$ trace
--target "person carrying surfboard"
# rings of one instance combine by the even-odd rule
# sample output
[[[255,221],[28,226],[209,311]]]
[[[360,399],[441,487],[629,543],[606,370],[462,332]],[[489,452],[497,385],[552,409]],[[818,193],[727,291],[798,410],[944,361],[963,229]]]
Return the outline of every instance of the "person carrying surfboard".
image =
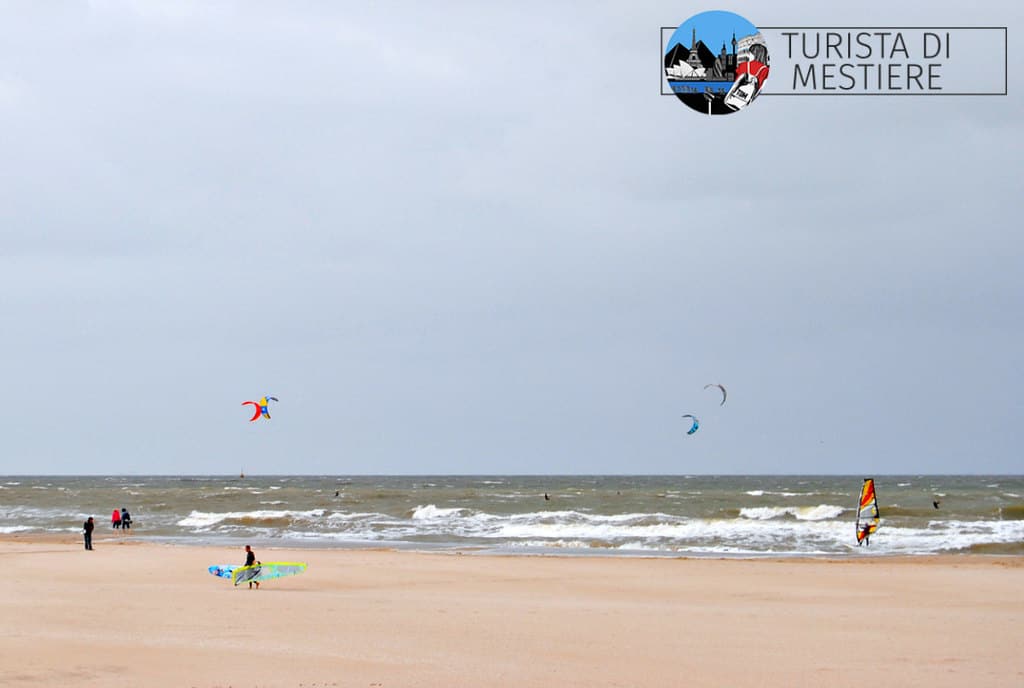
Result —
[[[244,566],[252,566],[255,564],[260,564],[256,560],[255,554],[250,545],[245,545],[246,558]],[[259,581],[249,581],[249,588],[252,589],[254,582],[257,589],[259,589]]]

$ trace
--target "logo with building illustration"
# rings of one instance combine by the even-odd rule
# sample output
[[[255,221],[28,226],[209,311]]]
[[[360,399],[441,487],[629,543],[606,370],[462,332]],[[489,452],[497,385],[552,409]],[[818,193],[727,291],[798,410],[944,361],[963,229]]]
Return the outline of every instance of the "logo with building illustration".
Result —
[[[664,59],[664,74],[672,93],[688,106],[701,113],[712,115],[730,114],[746,107],[757,98],[769,74],[769,57],[764,38],[755,26],[739,15],[725,11],[709,11],[695,15],[679,26],[671,36],[665,48]]]

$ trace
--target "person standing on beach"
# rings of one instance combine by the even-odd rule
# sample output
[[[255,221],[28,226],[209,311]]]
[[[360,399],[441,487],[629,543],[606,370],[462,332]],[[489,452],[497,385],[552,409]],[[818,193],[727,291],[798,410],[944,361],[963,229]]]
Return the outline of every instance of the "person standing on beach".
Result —
[[[94,519],[90,516],[83,524],[84,544],[86,550],[93,550],[92,543],[92,534],[94,527]]]
[[[121,518],[120,511],[115,508],[112,513],[112,528],[116,530],[120,528],[121,522]]]
[[[244,566],[252,566],[259,563],[256,560],[255,554],[250,545],[245,545],[246,558]],[[249,583],[249,588],[252,589],[254,582],[255,582],[256,588],[259,589],[259,581],[251,581]]]
[[[121,526],[122,530],[130,529],[132,520],[130,515],[126,508],[122,508],[120,514]]]

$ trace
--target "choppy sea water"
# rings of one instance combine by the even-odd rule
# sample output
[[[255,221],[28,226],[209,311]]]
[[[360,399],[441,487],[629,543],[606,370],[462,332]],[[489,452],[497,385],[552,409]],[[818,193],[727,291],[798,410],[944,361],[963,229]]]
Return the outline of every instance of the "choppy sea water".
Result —
[[[243,542],[264,546],[367,547],[475,550],[508,553],[699,556],[849,556],[957,553],[1024,555],[1024,476],[874,476],[883,524],[868,548],[856,547],[854,520],[862,476],[284,476],[230,477],[216,476],[44,477],[0,476],[0,533],[79,533],[85,516],[94,515],[100,532],[110,529],[111,510],[126,506],[135,521],[129,537],[154,541],[233,545]]]

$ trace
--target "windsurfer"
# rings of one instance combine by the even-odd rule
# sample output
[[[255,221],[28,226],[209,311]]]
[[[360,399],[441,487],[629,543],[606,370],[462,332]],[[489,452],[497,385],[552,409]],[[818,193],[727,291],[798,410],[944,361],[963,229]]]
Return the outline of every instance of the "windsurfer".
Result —
[[[255,554],[250,545],[245,545],[246,558],[244,566],[252,566],[259,563],[256,560]],[[252,589],[254,582],[257,589],[259,589],[259,581],[249,581],[249,588]]]
[[[866,523],[861,532],[862,537],[860,542],[858,542],[858,545],[863,544],[866,546],[870,545],[869,539],[871,532],[871,525]]]

